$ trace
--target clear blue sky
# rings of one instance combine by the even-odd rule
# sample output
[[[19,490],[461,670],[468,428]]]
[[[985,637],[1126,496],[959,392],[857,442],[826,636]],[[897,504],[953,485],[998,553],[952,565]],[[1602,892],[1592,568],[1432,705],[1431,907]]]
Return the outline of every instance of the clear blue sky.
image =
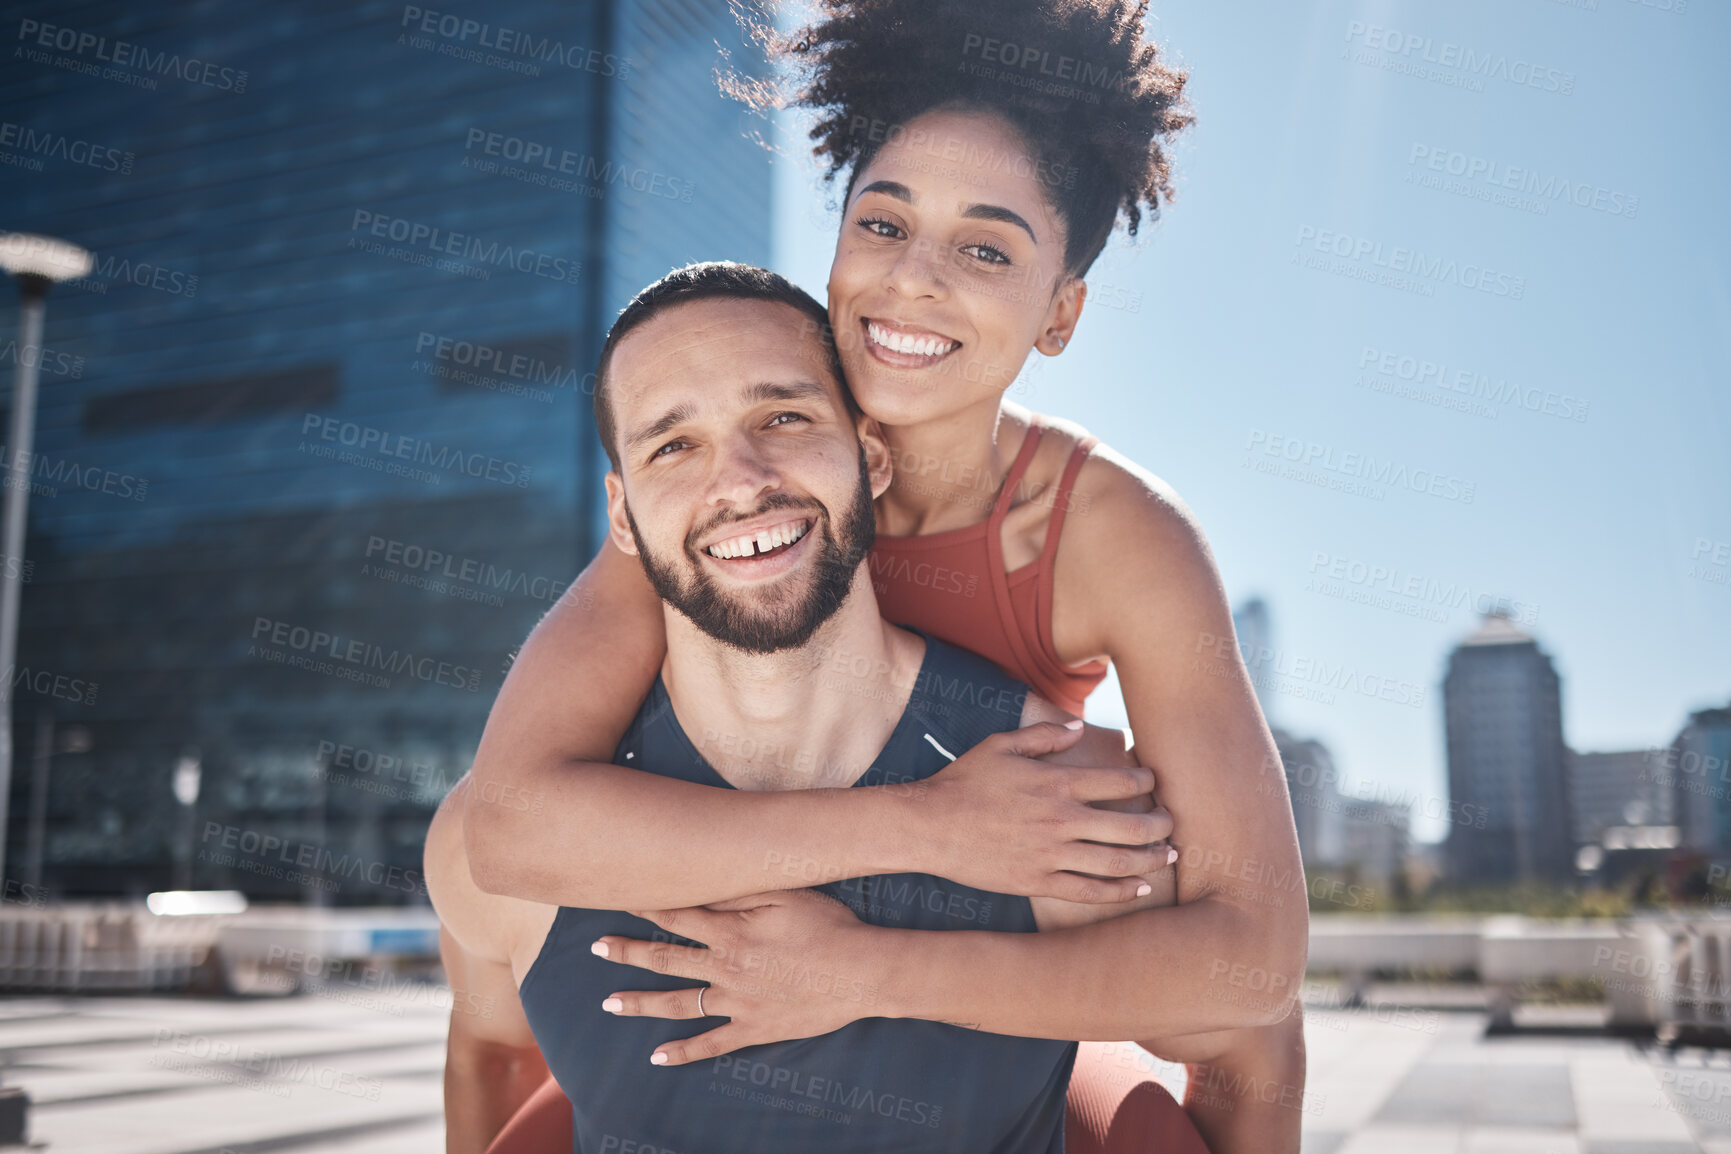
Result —
[[[1255,593],[1270,601],[1281,669],[1322,662],[1395,683],[1394,702],[1347,687],[1326,700],[1277,691],[1271,714],[1288,729],[1326,741],[1350,781],[1419,797],[1447,795],[1439,687],[1449,649],[1476,624],[1471,606],[1447,607],[1448,586],[1515,601],[1563,677],[1565,738],[1580,751],[1667,744],[1690,711],[1731,701],[1731,163],[1729,159],[1731,6],[1707,0],[1574,0],[1257,3],[1160,0],[1155,35],[1189,71],[1199,122],[1178,152],[1179,200],[1134,244],[1118,236],[1088,278],[1097,301],[1138,307],[1090,307],[1070,351],[1032,372],[1022,402],[1082,422],[1174,485],[1201,518],[1234,604]],[[796,139],[779,167],[777,265],[821,298],[837,221]],[[1424,491],[1383,482],[1379,498],[1338,488],[1364,479],[1346,454],[1388,463]],[[1330,488],[1246,466],[1282,466],[1265,448],[1318,456]],[[1419,610],[1444,598],[1439,621],[1345,599],[1356,591]],[[1089,708],[1102,721],[1123,718],[1106,686]],[[1336,564],[1343,579],[1320,591],[1311,584]],[[1434,840],[1444,827],[1419,818],[1414,835]],[[1406,266],[1404,285],[1365,280]],[[1488,268],[1495,293],[1468,288]]]

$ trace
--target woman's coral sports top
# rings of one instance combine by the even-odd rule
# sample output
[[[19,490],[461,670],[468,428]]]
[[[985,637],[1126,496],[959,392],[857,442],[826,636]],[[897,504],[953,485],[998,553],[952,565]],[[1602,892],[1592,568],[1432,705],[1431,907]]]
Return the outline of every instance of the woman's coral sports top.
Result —
[[[1037,560],[1006,574],[1002,548],[1002,522],[1046,429],[1035,416],[985,523],[922,536],[877,536],[869,563],[881,612],[891,621],[913,627],[986,657],[1060,707],[1080,716],[1084,700],[1106,675],[1107,663],[1099,659],[1076,667],[1065,666],[1054,652],[1052,614],[1055,556],[1076,477],[1097,439],[1086,436],[1075,446],[1056,488],[1034,498],[1052,507],[1043,548]]]

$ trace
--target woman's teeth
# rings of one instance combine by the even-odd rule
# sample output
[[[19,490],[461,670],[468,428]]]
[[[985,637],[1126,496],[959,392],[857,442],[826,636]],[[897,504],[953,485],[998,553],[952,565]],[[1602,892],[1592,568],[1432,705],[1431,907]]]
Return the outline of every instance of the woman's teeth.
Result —
[[[873,342],[889,350],[904,354],[935,357],[947,354],[959,346],[959,342],[940,337],[919,337],[909,334],[901,334],[874,323],[868,323],[868,335]]]
[[[751,556],[767,552],[780,546],[794,543],[803,537],[809,529],[809,522],[799,521],[774,526],[756,533],[728,539],[709,546],[706,551],[713,557],[724,559]]]

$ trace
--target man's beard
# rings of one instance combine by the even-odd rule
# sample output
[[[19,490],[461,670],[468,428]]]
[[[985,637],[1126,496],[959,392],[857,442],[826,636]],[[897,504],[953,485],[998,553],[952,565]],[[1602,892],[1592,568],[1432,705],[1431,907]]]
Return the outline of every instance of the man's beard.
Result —
[[[803,645],[845,602],[859,566],[875,542],[875,524],[867,459],[862,445],[859,456],[859,482],[836,536],[832,534],[833,519],[820,503],[777,492],[767,496],[759,507],[742,516],[729,517],[727,522],[743,522],[780,508],[806,513],[812,523],[807,535],[817,550],[807,585],[794,604],[764,609],[755,608],[722,591],[696,555],[694,539],[719,525],[712,523],[688,537],[684,547],[686,564],[683,578],[674,564],[655,555],[648,547],[627,504],[627,518],[647,576],[660,597],[716,640],[746,652],[766,654]]]

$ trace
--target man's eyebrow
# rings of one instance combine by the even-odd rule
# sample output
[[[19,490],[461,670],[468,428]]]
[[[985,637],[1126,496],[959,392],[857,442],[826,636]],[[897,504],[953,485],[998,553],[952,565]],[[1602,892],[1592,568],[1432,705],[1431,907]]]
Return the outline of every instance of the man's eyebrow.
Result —
[[[744,396],[749,403],[761,403],[767,401],[804,401],[826,398],[827,388],[817,381],[798,381],[794,382],[762,382],[749,387]]]
[[[795,402],[825,399],[829,392],[823,383],[814,380],[789,382],[759,382],[748,387],[742,396],[748,404],[759,404],[769,401]],[[657,439],[695,415],[695,406],[685,403],[671,407],[654,421],[629,436],[625,445],[633,450],[642,443]]]
[[[1038,244],[1038,238],[1031,226],[1021,215],[1006,207],[987,204],[973,204],[964,209],[962,216],[967,219],[985,220],[1008,224],[1021,228]],[[859,196],[875,192],[912,204],[917,201],[913,193],[907,186],[894,181],[878,180],[860,189]]]
[[[653,422],[629,436],[626,443],[628,448],[634,448],[644,442],[656,439],[694,415],[694,406],[687,404],[680,404],[669,409]]]

